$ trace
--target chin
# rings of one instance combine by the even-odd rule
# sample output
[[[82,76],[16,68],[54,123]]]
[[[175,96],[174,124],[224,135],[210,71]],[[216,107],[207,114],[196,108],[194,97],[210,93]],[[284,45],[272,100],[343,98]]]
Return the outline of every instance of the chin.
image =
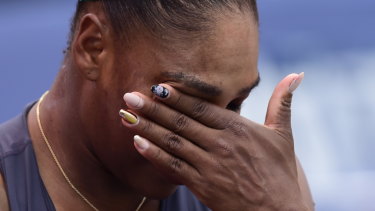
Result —
[[[104,164],[111,175],[115,177],[117,181],[113,184],[117,183],[124,192],[133,192],[151,199],[165,199],[174,193],[179,185],[172,179],[167,177],[158,169],[136,151],[133,146],[129,144],[130,145],[124,145],[115,149],[119,151],[112,151],[112,153],[105,153],[103,156]],[[127,151],[123,151],[123,149],[127,149]]]
[[[154,166],[147,162],[140,165],[136,165],[136,167],[129,171],[129,169],[118,172],[117,177],[122,184],[123,184],[125,189],[130,189],[137,193],[150,199],[161,200],[167,198],[175,192],[179,185],[177,183],[161,174]]]
[[[174,187],[170,186],[166,187],[161,187],[159,190],[150,192],[143,194],[145,196],[150,199],[157,200],[162,200],[167,198],[172,195],[176,191],[178,186],[176,185],[172,186]]]

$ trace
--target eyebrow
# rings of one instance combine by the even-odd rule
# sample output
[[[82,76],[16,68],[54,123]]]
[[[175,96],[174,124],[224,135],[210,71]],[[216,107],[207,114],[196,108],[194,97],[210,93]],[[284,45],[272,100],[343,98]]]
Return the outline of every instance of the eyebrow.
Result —
[[[168,80],[172,80],[183,83],[185,85],[205,94],[210,95],[215,97],[220,96],[223,92],[223,91],[220,87],[209,84],[199,79],[198,77],[181,72],[162,72],[162,76]],[[254,88],[258,86],[260,82],[260,77],[258,73],[258,76],[256,80],[248,87],[246,87],[242,89],[237,93],[240,95],[248,95]]]

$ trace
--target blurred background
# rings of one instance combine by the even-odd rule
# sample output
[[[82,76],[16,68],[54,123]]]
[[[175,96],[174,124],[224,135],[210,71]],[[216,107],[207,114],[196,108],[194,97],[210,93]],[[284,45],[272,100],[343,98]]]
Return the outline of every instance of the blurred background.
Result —
[[[293,106],[293,125],[297,153],[305,169],[316,204],[316,211],[375,211],[375,183],[375,135],[374,131],[375,119],[375,33],[375,0],[316,0],[312,1],[290,0],[258,1],[261,20],[261,52],[259,66],[262,78],[261,84],[246,103],[242,114],[258,122],[263,122],[267,104],[274,87],[286,74],[305,72],[305,79],[301,87],[296,91]],[[3,122],[21,112],[26,104],[39,98],[42,93],[50,87],[61,63],[68,34],[70,21],[75,6],[76,0],[0,0],[0,122]]]

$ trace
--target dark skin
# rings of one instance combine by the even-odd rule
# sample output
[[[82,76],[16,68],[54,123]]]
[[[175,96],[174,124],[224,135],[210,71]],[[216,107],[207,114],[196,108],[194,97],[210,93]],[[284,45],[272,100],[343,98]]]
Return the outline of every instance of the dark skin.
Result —
[[[141,210],[158,210],[159,200],[173,193],[177,184],[185,184],[204,203],[213,210],[313,210],[313,205],[306,180],[294,154],[290,123],[290,106],[291,94],[288,88],[299,75],[292,74],[280,82],[271,98],[265,124],[259,125],[239,116],[239,110],[233,111],[227,110],[242,103],[257,82],[259,75],[257,69],[258,45],[258,34],[257,25],[250,14],[236,13],[220,14],[213,32],[208,39],[167,43],[149,35],[145,31],[137,33],[131,43],[120,49],[107,20],[100,9],[91,6],[88,14],[82,17],[72,43],[71,50],[65,59],[64,64],[53,87],[41,106],[41,120],[47,136],[56,154],[71,180],[90,201],[101,210],[135,210],[143,196],[150,198]],[[28,115],[29,128],[42,178],[57,210],[92,210],[76,194],[65,181],[52,159],[37,127],[35,105]],[[150,91],[151,85],[163,83],[172,92],[167,100],[156,99]],[[139,115],[139,122],[136,126],[127,124],[117,115],[121,108],[129,109]],[[133,92],[144,100],[144,107],[134,109],[122,99],[123,94]],[[168,130],[180,138],[180,144],[172,147],[164,142],[162,136]],[[191,77],[206,85],[218,88],[220,92],[205,92],[191,84]],[[183,129],[174,128],[172,115],[183,114],[188,123]],[[132,141],[135,134],[148,139],[149,148],[143,150]],[[199,116],[189,109],[200,103],[208,109]],[[184,99],[184,104],[177,103],[177,98]],[[156,105],[161,112],[152,112]],[[187,77],[177,77],[182,72]],[[148,124],[153,127],[143,127]]]

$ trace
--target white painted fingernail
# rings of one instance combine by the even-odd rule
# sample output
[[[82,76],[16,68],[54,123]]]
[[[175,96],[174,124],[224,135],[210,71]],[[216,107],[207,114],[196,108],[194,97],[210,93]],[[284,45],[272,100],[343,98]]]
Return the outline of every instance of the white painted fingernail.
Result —
[[[137,148],[142,151],[146,151],[149,147],[150,146],[147,140],[138,135],[134,136],[134,141]]]
[[[304,72],[303,72],[299,74],[292,82],[289,87],[289,92],[292,93],[298,88],[304,78]]]
[[[124,96],[124,100],[129,107],[135,109],[139,109],[143,108],[144,104],[144,100],[142,98],[135,94],[131,93],[126,93]]]

